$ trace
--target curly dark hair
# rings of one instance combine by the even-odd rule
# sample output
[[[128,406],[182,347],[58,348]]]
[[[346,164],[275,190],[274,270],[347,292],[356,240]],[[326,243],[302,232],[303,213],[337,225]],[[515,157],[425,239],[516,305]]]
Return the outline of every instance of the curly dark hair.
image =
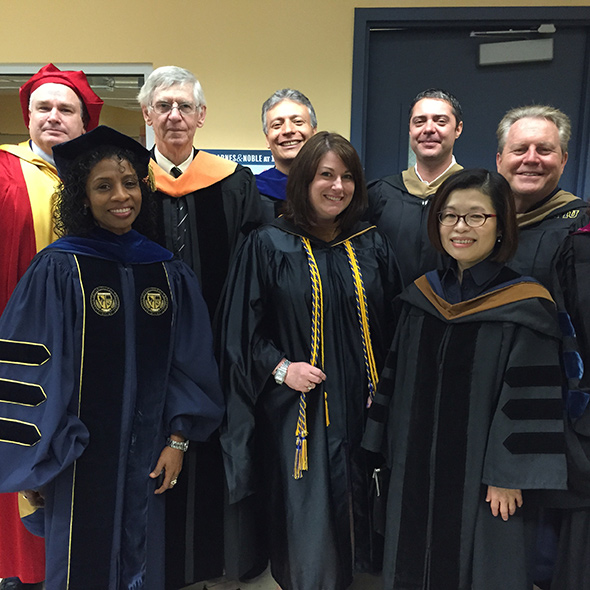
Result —
[[[156,224],[157,206],[155,194],[150,187],[148,177],[149,171],[147,166],[139,160],[133,152],[119,147],[105,145],[100,147],[94,151],[82,154],[67,170],[61,179],[61,183],[54,196],[55,200],[54,221],[56,234],[60,237],[71,235],[81,236],[89,234],[96,226],[95,220],[84,206],[84,201],[87,197],[86,184],[91,171],[101,160],[112,158],[129,162],[132,167],[138,175],[142,199],[141,211],[131,227],[151,239],[156,238]]]
[[[347,208],[338,215],[336,219],[342,232],[348,231],[361,217],[368,204],[368,198],[363,169],[358,155],[352,144],[341,135],[324,131],[320,131],[311,137],[304,145],[294,160],[289,173],[286,191],[286,200],[283,210],[285,218],[309,231],[313,229],[317,224],[316,214],[309,200],[309,187],[315,177],[317,169],[321,160],[328,152],[332,152],[340,158],[353,177],[355,188],[351,201]]]

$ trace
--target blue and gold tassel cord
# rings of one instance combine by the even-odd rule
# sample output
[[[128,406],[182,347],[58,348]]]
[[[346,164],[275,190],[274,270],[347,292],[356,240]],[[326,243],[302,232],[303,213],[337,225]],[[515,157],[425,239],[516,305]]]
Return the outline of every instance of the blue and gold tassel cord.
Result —
[[[373,399],[378,381],[378,377],[371,340],[368,309],[364,285],[355,250],[349,239],[343,243],[346,250],[352,275],[355,291],[356,305],[365,365],[367,375],[369,395],[367,404],[369,405]],[[300,237],[307,256],[312,292],[311,343],[310,364],[323,369],[324,363],[323,304],[323,291],[320,273],[312,250],[310,241],[306,238]],[[307,426],[307,396],[306,392],[300,392],[299,410],[296,431],[296,448],[294,470],[294,479],[300,479],[308,468],[307,439],[308,435]],[[324,390],[326,426],[329,426],[328,400],[327,394]]]
[[[310,364],[315,367],[319,366],[323,367],[324,354],[323,345],[323,294],[321,278],[310,242],[307,238],[302,237],[301,240],[307,256],[312,289],[312,315],[311,344]],[[296,431],[296,449],[294,471],[294,479],[302,478],[303,471],[308,469],[307,446],[307,436],[306,393],[301,392],[300,396],[298,420]]]

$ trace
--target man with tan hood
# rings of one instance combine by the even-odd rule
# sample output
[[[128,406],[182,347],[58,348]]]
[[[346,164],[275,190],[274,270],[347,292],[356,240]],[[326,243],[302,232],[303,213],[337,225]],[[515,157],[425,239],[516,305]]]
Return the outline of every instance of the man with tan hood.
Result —
[[[437,267],[438,256],[427,235],[427,219],[432,197],[444,180],[463,168],[456,162],[453,152],[455,142],[463,131],[462,110],[457,99],[447,91],[437,88],[430,88],[418,94],[411,103],[409,114],[409,138],[410,146],[416,157],[416,164],[399,174],[395,174],[372,182],[368,184],[369,204],[367,219],[389,238],[394,249],[399,265],[405,287],[421,275]]]
[[[519,230],[519,244],[516,256],[507,264],[521,274],[532,276],[550,289],[551,262],[558,247],[567,235],[588,223],[588,216],[584,213],[588,205],[581,199],[559,187],[559,183],[568,159],[568,144],[571,134],[570,120],[563,112],[550,106],[533,105],[513,109],[507,112],[499,124],[497,129],[498,151],[496,158],[498,172],[504,176],[511,186],[515,199]]]

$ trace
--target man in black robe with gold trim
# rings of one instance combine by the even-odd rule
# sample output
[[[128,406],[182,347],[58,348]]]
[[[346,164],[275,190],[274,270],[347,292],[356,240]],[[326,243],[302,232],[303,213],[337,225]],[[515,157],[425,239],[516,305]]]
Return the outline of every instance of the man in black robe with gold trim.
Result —
[[[194,148],[193,139],[196,129],[203,126],[206,113],[206,104],[201,85],[190,71],[174,66],[166,66],[157,69],[148,77],[138,96],[146,124],[154,128],[155,138],[151,166],[160,198],[159,242],[188,264],[197,274],[210,315],[214,319],[233,255],[247,234],[261,223],[261,204],[253,175],[249,169]],[[211,443],[192,445],[185,459],[186,477],[181,478],[167,502],[166,554],[167,588],[176,589],[200,580],[217,577],[223,574],[223,468],[219,446],[216,440]]]
[[[368,183],[369,206],[366,218],[389,238],[397,257],[405,286],[426,272],[437,268],[438,257],[427,236],[426,223],[431,201],[436,191],[445,179],[462,169],[453,156],[453,148],[463,129],[462,110],[458,100],[451,94],[442,89],[430,88],[418,94],[411,102],[409,116],[409,136],[410,146],[416,157],[416,164],[399,174],[392,175]]]
[[[508,181],[514,194],[519,228],[519,246],[513,259],[508,263],[511,268],[524,275],[532,276],[548,288],[552,288],[551,268],[554,255],[567,236],[588,223],[587,202],[558,187],[568,158],[568,143],[572,132],[569,117],[554,107],[543,105],[533,105],[511,109],[498,124],[497,134],[498,142],[497,169]],[[560,517],[559,511],[547,510],[543,518],[549,525],[542,525],[539,533],[541,557],[537,558],[535,581],[540,588],[549,588],[555,554],[557,550],[557,540]],[[564,493],[555,493],[544,501],[547,505],[563,507],[570,505],[572,497]]]
[[[497,134],[498,139],[497,170],[509,182],[515,198],[519,230],[519,245],[515,256],[508,265],[521,274],[531,276],[550,289],[551,262],[556,251],[567,235],[587,224],[589,219],[586,213],[587,202],[558,187],[568,158],[568,144],[571,133],[571,124],[567,115],[555,108],[543,105],[533,105],[513,109],[507,112],[498,125]]]

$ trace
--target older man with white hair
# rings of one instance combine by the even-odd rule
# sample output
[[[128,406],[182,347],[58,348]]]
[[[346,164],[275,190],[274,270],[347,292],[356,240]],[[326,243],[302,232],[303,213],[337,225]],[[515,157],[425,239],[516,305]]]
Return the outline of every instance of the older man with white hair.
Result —
[[[195,132],[204,125],[207,107],[202,87],[191,71],[175,66],[163,66],[151,73],[139,93],[138,98],[146,123],[153,128],[155,136],[151,166],[159,199],[159,242],[192,267],[200,281],[203,295],[213,323],[230,264],[236,250],[248,233],[261,223],[260,199],[251,169],[195,148],[193,142]],[[220,577],[223,572],[223,466],[218,439],[214,437],[213,442],[192,444],[186,455],[183,475],[167,499],[166,514],[166,587],[170,589],[183,587],[196,581]]]
[[[151,73],[140,91],[138,98],[146,123],[154,129],[155,145],[152,151],[152,168],[160,201],[160,242],[192,267],[200,281],[206,303],[213,319],[233,254],[247,233],[260,223],[260,200],[251,171],[247,168],[193,147],[194,132],[204,125],[207,109],[204,93],[199,82],[190,71],[176,66],[163,66]]]

